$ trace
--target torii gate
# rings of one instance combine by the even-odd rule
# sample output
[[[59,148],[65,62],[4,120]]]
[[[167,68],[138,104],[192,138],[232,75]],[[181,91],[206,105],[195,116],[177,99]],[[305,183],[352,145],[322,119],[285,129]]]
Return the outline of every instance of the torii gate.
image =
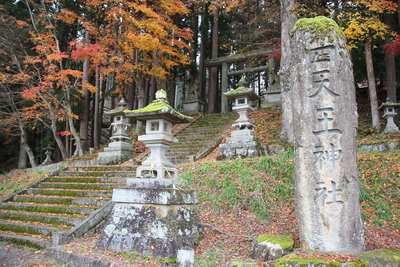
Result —
[[[222,66],[221,69],[221,96],[227,91],[228,85],[228,76],[235,75],[241,75],[245,73],[257,73],[270,70],[268,65],[267,65],[245,69],[232,71],[228,71],[228,64],[230,64],[247,61],[249,59],[254,57],[258,57],[264,55],[270,54],[274,52],[279,51],[278,49],[273,49],[261,48],[263,49],[256,50],[251,52],[220,57],[213,59],[206,60],[205,65],[206,68],[217,67]],[[227,112],[228,100],[226,97],[221,97],[221,113]]]

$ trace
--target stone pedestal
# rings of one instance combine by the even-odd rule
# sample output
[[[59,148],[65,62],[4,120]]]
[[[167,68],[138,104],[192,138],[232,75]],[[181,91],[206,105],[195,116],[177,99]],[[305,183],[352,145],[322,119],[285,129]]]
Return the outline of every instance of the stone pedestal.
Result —
[[[132,147],[132,145],[133,144],[125,142],[120,141],[116,142],[113,142],[109,143],[108,147],[105,147],[103,152],[98,152],[98,157],[99,165],[121,164],[122,163],[130,159],[134,156],[135,153]]]
[[[141,188],[139,182],[135,188],[114,189],[112,201],[116,202],[114,208],[102,234],[96,244],[96,247],[103,250],[108,250],[123,253],[127,253],[131,252],[147,256],[152,258],[167,259],[176,259],[178,251],[184,247],[194,247],[198,244],[202,234],[202,230],[198,219],[194,209],[194,205],[196,201],[196,193],[192,190],[182,190],[170,188]],[[130,186],[135,185],[131,181]]]
[[[264,94],[264,99],[262,100],[261,107],[264,108],[280,107],[282,104],[281,90],[279,89],[275,90],[267,90]]]
[[[183,102],[183,111],[184,113],[189,115],[193,115],[204,112],[204,102],[203,102],[199,100],[189,100]]]

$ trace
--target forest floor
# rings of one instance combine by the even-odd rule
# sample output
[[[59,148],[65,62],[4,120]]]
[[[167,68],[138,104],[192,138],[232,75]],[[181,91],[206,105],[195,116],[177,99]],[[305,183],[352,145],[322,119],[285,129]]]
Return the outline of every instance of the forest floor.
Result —
[[[187,181],[190,187],[197,190],[199,199],[197,209],[205,234],[195,251],[195,266],[228,266],[231,259],[245,259],[251,251],[253,241],[259,234],[280,234],[291,235],[294,239],[296,248],[300,247],[294,207],[293,186],[293,159],[288,152],[285,157],[278,156],[226,161],[216,161],[217,149],[205,158],[197,162],[178,166],[181,178]],[[368,250],[383,248],[400,250],[400,199],[398,189],[400,185],[400,151],[393,152],[363,152],[358,154],[359,174],[361,186],[361,206],[364,225],[365,243]],[[102,251],[93,248],[99,234],[95,234],[87,237],[77,239],[64,246],[65,250],[104,260],[123,266],[151,266],[160,267],[166,265],[157,261],[127,254]],[[279,140],[280,122],[280,110],[257,110],[250,115],[257,128],[258,135],[264,144],[270,145],[285,146],[290,152],[290,146]],[[376,143],[390,141],[400,141],[400,135],[384,135],[370,129],[367,118],[360,118],[359,143]],[[44,258],[43,251],[23,248],[34,256],[23,256],[15,266],[66,266]],[[38,178],[27,175],[23,178],[6,176],[0,177],[4,181],[16,180],[18,184],[28,184]],[[12,187],[0,190],[0,198],[15,191]],[[276,162],[278,167],[271,167],[267,171],[265,163]],[[3,243],[0,247],[15,248],[19,247]],[[13,266],[11,265],[2,265],[0,256],[0,266]]]

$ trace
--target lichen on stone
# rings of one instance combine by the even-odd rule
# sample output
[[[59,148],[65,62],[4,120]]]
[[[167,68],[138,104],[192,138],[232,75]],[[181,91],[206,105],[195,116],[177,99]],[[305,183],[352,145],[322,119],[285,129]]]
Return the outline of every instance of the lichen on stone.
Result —
[[[334,37],[331,32],[336,32],[336,37],[339,38],[344,39],[344,35],[343,32],[334,20],[328,18],[323,16],[319,16],[314,18],[307,18],[299,19],[296,23],[290,35],[293,36],[295,32],[299,29],[311,32],[315,37],[310,41],[312,42],[327,38],[328,38],[328,42],[332,43],[334,41]]]

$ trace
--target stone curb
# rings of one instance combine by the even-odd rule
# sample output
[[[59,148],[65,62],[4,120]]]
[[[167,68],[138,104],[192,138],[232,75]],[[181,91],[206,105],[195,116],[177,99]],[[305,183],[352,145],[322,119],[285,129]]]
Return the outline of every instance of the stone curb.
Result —
[[[93,212],[88,216],[78,225],[71,229],[66,231],[62,231],[54,232],[52,241],[54,245],[61,245],[74,239],[86,235],[94,233],[96,229],[99,229],[106,221],[115,204],[114,202],[110,201],[105,204],[100,208]]]
[[[63,246],[56,246],[45,249],[44,254],[47,257],[55,260],[61,264],[67,264],[72,267],[122,267],[121,265],[110,263],[106,261],[94,258],[79,254],[77,254],[63,250]]]

